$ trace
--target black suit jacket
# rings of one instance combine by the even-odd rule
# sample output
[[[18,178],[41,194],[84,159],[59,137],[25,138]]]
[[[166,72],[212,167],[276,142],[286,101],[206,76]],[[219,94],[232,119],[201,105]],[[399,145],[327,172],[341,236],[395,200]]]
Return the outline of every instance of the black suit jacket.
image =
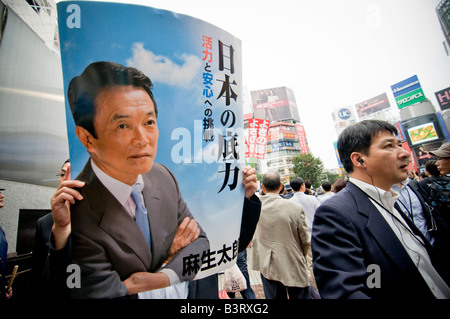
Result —
[[[316,281],[322,298],[390,298],[394,299],[413,298],[434,298],[431,292],[413,262],[392,230],[378,210],[370,201],[366,194],[352,183],[348,183],[346,188],[322,204],[316,211],[313,225],[312,238],[313,266]],[[381,273],[381,288],[368,288],[366,283],[368,275],[367,269],[370,264],[379,265]]]

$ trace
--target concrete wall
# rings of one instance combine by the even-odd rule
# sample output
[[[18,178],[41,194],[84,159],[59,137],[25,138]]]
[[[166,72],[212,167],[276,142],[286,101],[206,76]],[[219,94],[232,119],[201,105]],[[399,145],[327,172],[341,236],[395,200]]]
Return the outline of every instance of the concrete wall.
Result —
[[[0,208],[0,225],[3,229],[5,231],[8,243],[8,253],[16,252],[17,235],[19,215],[20,209],[51,209],[50,200],[57,188],[15,182],[3,180],[0,180],[0,188],[6,188],[1,192],[5,195],[4,202],[5,204],[3,208]]]

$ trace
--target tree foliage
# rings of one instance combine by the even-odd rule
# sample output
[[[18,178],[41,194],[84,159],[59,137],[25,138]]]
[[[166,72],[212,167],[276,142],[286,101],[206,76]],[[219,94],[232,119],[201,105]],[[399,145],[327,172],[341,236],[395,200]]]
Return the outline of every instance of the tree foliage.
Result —
[[[293,159],[294,169],[295,176],[303,178],[305,180],[310,180],[313,186],[320,185],[321,181],[321,177],[323,173],[323,164],[320,159],[315,157],[311,154],[300,154]]]

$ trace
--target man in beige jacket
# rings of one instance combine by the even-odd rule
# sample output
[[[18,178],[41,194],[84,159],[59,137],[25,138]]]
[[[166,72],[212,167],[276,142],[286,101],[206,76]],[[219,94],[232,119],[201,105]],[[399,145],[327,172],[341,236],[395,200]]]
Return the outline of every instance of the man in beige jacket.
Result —
[[[287,299],[287,294],[292,299],[310,299],[311,295],[309,287],[311,278],[309,273],[306,256],[311,255],[310,236],[305,220],[305,214],[302,206],[296,202],[284,199],[278,195],[282,186],[279,173],[266,173],[263,177],[263,190],[265,195],[260,197],[262,204],[261,215],[256,229],[252,248],[253,266],[255,270],[260,271],[265,295],[267,299]]]

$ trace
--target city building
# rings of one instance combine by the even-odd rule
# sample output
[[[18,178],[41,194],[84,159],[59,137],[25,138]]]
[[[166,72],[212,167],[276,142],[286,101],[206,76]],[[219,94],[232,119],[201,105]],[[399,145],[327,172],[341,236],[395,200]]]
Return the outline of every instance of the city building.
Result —
[[[283,182],[289,181],[289,176],[293,174],[293,158],[300,154],[309,152],[304,126],[301,123],[295,98],[294,92],[290,89],[286,87],[273,88],[251,91],[251,96],[253,111],[253,118],[260,119],[269,120],[270,122],[267,138],[267,145],[265,158],[258,161],[258,171],[262,173],[270,170],[279,172]],[[249,116],[244,120],[248,121]]]
[[[446,44],[444,41],[444,47],[447,52],[447,55],[449,55],[450,39],[450,0],[442,0],[438,5],[436,8],[436,12],[443,32],[446,39]]]

